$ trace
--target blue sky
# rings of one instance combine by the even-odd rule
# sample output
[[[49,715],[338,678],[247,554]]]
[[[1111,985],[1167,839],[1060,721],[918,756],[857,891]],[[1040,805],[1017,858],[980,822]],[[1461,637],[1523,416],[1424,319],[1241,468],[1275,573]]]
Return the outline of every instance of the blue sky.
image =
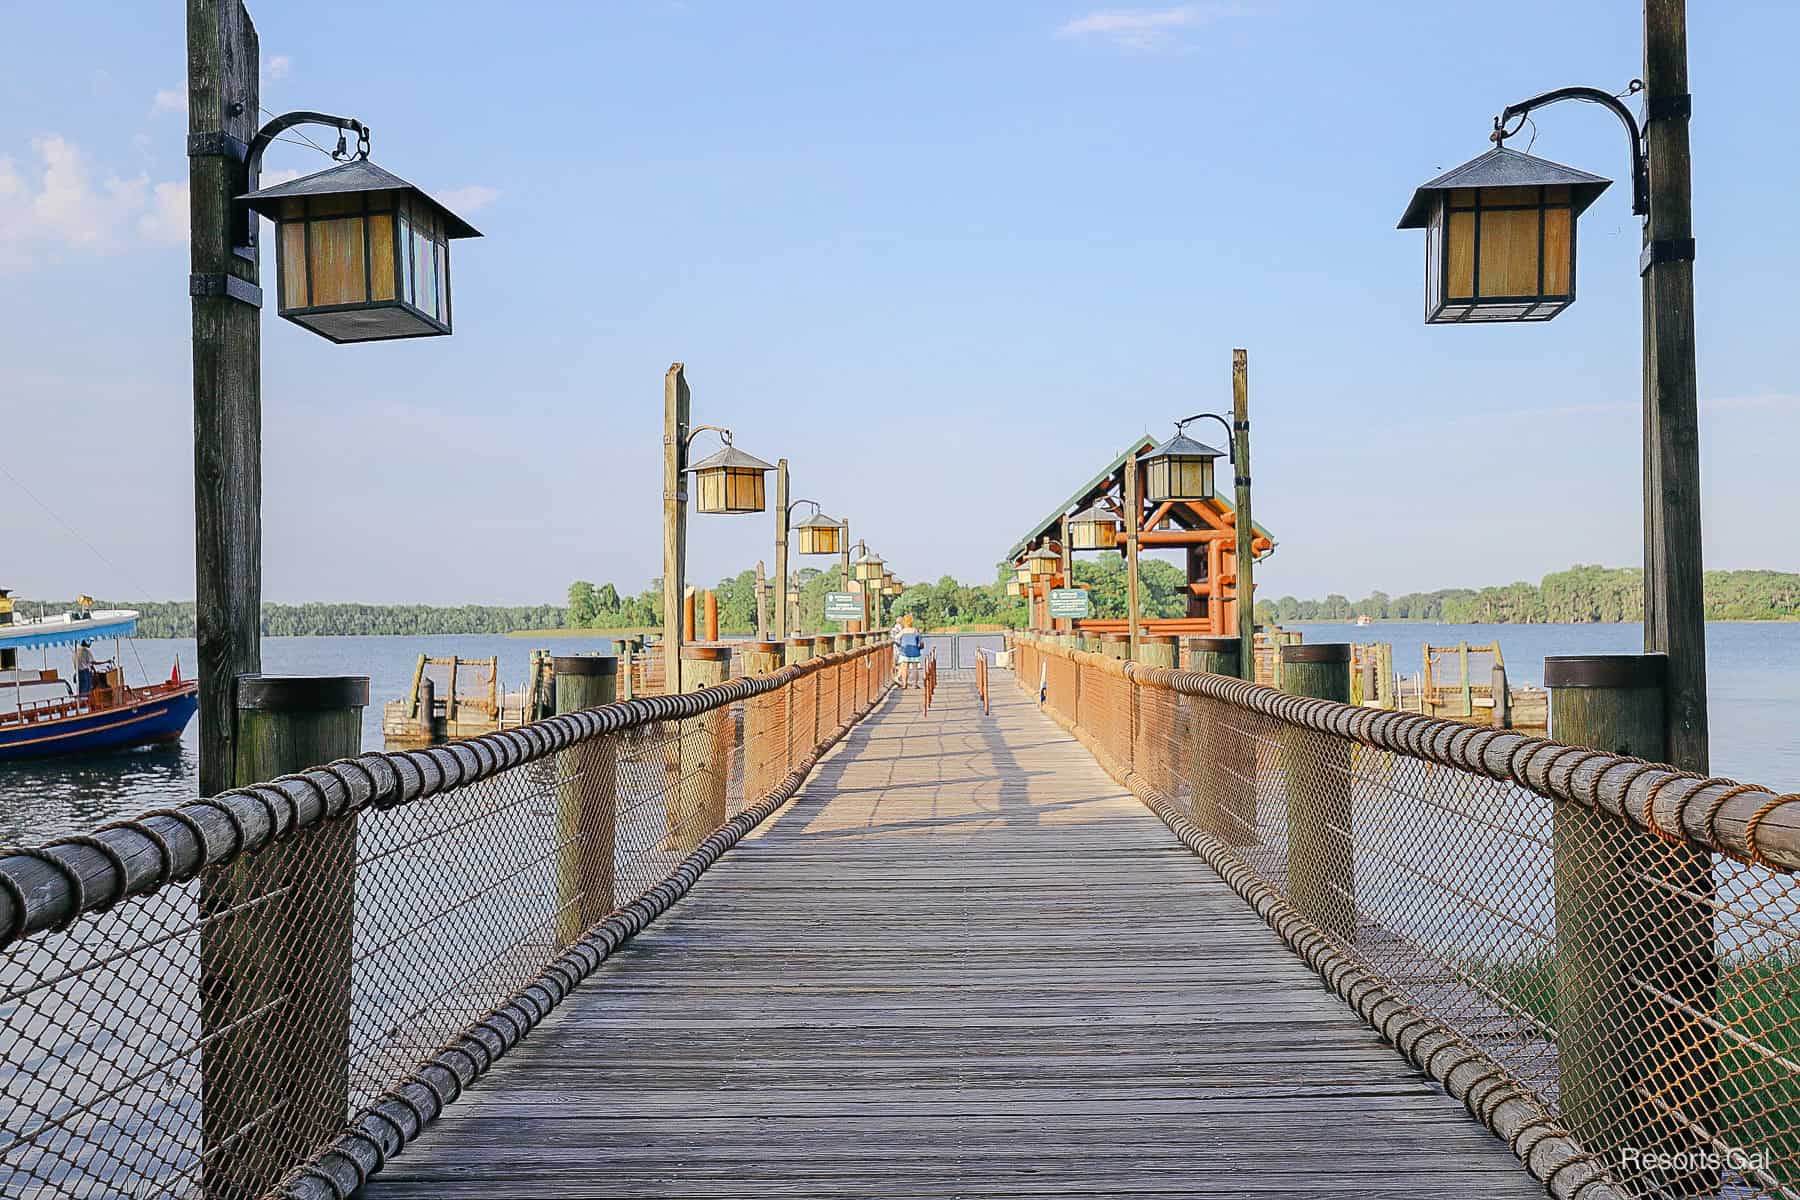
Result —
[[[553,601],[575,576],[640,588],[659,570],[661,374],[672,359],[687,362],[698,421],[734,426],[740,448],[792,460],[796,491],[851,519],[903,577],[989,577],[997,554],[1135,433],[1229,401],[1230,348],[1250,348],[1258,515],[1281,543],[1259,582],[1265,596],[1507,582],[1580,561],[1640,560],[1638,228],[1620,182],[1582,218],[1579,303],[1549,326],[1442,330],[1421,324],[1421,238],[1393,227],[1414,185],[1482,151],[1492,114],[1510,100],[1572,82],[1621,88],[1639,69],[1641,9],[1627,0],[1492,6],[1263,0],[1108,8],[1076,3],[376,3],[257,5],[268,108],[343,111],[372,125],[374,160],[459,205],[487,237],[455,246],[457,334],[446,339],[337,348],[265,313],[265,564],[271,600]],[[191,452],[181,5],[95,0],[74,20],[62,6],[6,4],[0,66],[0,583],[34,594],[192,595]],[[1800,569],[1797,247],[1790,49],[1800,34],[1800,8],[1747,0],[1692,5],[1697,272],[1708,566]],[[1622,180],[1623,134],[1601,110],[1568,105],[1541,115],[1534,152]],[[702,582],[771,554],[768,520],[696,519],[689,574]],[[314,171],[322,156],[280,145],[271,170]]]

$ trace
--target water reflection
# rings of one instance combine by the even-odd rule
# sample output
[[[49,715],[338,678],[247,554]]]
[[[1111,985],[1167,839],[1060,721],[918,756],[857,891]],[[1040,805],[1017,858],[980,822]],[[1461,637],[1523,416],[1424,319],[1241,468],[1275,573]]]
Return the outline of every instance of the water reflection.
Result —
[[[197,794],[197,754],[184,743],[90,757],[49,759],[0,765],[0,842],[26,843],[78,829],[87,829],[150,808],[193,797]]]

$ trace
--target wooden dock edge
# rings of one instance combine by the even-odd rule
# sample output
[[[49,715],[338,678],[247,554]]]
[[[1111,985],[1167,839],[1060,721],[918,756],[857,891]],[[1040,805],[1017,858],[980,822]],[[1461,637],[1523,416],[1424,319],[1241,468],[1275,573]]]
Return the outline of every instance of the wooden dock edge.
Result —
[[[1189,850],[1205,861],[1334,992],[1402,1055],[1438,1082],[1490,1131],[1505,1141],[1527,1171],[1557,1200],[1625,1200],[1614,1179],[1578,1141],[1489,1055],[1448,1026],[1413,1007],[1344,952],[1275,890],[1245,865],[1230,847],[1204,831],[1137,772],[1121,768],[1101,745],[1053,710],[1042,706],[1039,710],[1081,743],[1105,771],[1149,808]]]
[[[826,738],[765,797],[713,831],[664,878],[602,920],[502,1004],[489,1011],[354,1118],[343,1133],[288,1173],[271,1193],[286,1200],[340,1200],[355,1193],[439,1117],[454,1102],[618,950],[690,892],[701,875],[793,797],[825,754],[856,726],[877,711],[892,692],[892,677],[879,671],[880,688],[867,705]]]

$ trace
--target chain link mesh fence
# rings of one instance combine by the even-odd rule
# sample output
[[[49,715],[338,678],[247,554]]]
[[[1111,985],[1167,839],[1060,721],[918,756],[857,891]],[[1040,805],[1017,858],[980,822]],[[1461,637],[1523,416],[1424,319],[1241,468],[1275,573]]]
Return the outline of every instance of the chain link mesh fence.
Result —
[[[1023,638],[1019,647],[1021,685],[1044,691],[1044,703],[1143,797],[1186,818],[1229,872],[1252,875],[1412,1013],[1447,1027],[1486,1074],[1517,1085],[1574,1139],[1616,1195],[1639,1197],[1800,1197],[1800,879],[1800,798],[1500,730],[1285,695],[1232,679],[1128,664]]]
[[[278,1187],[341,1192],[409,1139],[613,949],[686,890],[696,874],[791,794],[820,751],[884,691],[881,653],[867,648],[683,696],[638,698],[428,750],[368,755],[33,847],[0,852],[0,1197],[252,1200]]]

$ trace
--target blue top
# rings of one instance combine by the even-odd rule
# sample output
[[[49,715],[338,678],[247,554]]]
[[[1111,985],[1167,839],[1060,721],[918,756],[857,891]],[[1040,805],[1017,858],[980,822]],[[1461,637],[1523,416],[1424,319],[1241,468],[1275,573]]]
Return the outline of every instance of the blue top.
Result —
[[[40,620],[27,620],[8,626],[0,626],[0,648],[7,649],[43,648],[72,645],[84,641],[106,638],[130,637],[135,635],[139,613],[121,610],[95,613],[91,618],[76,620],[65,614]]]

